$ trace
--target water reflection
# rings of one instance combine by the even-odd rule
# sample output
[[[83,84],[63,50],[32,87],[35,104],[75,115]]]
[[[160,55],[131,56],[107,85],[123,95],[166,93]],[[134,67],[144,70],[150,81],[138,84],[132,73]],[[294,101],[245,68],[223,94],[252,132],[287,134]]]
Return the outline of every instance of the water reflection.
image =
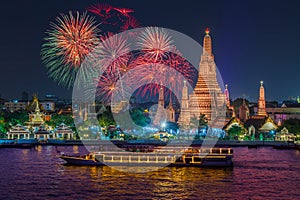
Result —
[[[99,167],[88,167],[66,166],[62,164],[65,162],[56,157],[57,152],[55,147],[47,146],[39,146],[34,149],[0,149],[0,199],[93,199],[218,199],[222,198],[227,199],[297,199],[300,193],[299,185],[300,183],[300,155],[299,151],[286,150],[275,150],[271,148],[259,148],[255,149],[239,148],[235,149],[234,161],[235,165],[232,169],[219,169],[184,167],[180,168],[172,167],[166,167],[157,171],[145,173],[127,173],[107,166]],[[87,151],[82,147],[65,146],[67,147],[59,147],[59,150],[70,154],[78,152],[83,153]]]

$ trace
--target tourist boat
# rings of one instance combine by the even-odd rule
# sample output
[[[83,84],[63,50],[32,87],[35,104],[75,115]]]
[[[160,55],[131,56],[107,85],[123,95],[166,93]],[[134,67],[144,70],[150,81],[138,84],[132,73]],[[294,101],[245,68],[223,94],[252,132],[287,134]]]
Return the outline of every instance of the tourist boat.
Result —
[[[135,152],[121,151],[123,152],[113,151],[93,152],[89,154],[81,156],[64,155],[59,155],[58,157],[66,161],[66,165],[97,166],[105,165],[112,166],[179,166],[186,167],[190,166],[199,167],[228,167],[233,165],[232,159],[233,155],[233,150],[230,148],[197,148],[193,147],[185,148],[165,148],[164,148],[152,150],[147,152]]]

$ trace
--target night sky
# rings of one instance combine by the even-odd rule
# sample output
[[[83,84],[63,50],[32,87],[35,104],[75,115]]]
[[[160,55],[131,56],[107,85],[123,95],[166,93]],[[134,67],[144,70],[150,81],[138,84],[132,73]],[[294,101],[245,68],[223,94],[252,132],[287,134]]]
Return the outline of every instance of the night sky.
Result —
[[[173,29],[184,33],[202,43],[205,28],[210,26],[213,43],[213,52],[215,56],[215,60],[224,81],[229,87],[232,99],[245,95],[249,100],[256,101],[258,97],[259,81],[264,80],[267,100],[279,100],[286,99],[290,96],[300,96],[299,86],[300,62],[300,13],[300,2],[292,0],[273,0],[269,1],[259,0],[244,1],[238,0],[187,0],[183,1],[163,0],[111,0],[107,2],[115,6],[131,8],[135,10],[134,16],[145,26],[158,26]],[[57,85],[56,83],[47,77],[45,66],[41,63],[40,52],[45,32],[49,27],[50,21],[54,21],[56,16],[60,13],[66,13],[70,10],[84,11],[87,7],[102,1],[82,0],[59,0],[43,1],[39,0],[13,1],[1,2],[0,23],[1,27],[0,36],[1,47],[0,52],[1,67],[0,92],[2,98],[21,98],[22,91],[27,91],[30,95],[36,93],[42,97],[49,92],[60,97],[71,98],[72,91]]]

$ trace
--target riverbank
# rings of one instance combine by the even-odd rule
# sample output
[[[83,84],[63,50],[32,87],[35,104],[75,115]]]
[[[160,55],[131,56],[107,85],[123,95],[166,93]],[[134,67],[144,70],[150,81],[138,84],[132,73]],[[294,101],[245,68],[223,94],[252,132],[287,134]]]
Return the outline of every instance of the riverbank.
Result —
[[[189,140],[174,140],[171,142],[164,142],[156,140],[130,140],[132,141],[113,140],[109,141],[105,140],[49,140],[45,141],[31,140],[5,140],[1,139],[0,142],[0,148],[29,148],[38,145],[68,146],[77,145],[81,146],[83,145],[88,146],[92,146],[109,145],[112,143],[118,146],[129,145],[152,145],[156,146],[175,145],[197,146],[206,145],[204,146],[227,147],[243,147],[254,148],[263,146],[267,146],[276,148],[281,149],[279,148],[286,149],[300,149],[300,145],[292,142],[276,141],[246,141],[224,140],[193,140],[195,141]]]

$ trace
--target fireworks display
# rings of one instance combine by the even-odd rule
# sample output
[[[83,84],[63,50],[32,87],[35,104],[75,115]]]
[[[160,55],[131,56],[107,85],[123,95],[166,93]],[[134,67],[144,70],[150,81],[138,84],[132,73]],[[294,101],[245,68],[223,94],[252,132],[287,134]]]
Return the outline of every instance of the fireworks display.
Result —
[[[96,23],[93,18],[90,17],[84,13],[80,15],[78,11],[75,15],[71,12],[67,15],[61,13],[61,17],[57,17],[56,22],[58,23],[50,23],[51,28],[46,34],[48,35],[45,37],[46,43],[43,45],[41,55],[42,55],[42,59],[46,66],[47,67],[49,76],[60,83],[68,87],[72,86],[72,84],[76,75],[77,68],[79,67],[85,58],[93,49],[97,45],[99,40],[97,34],[97,28]]]
[[[95,18],[90,17],[85,13],[81,14],[77,13],[61,14],[61,16],[56,18],[56,22],[50,24],[51,29],[46,32],[45,43],[42,49],[42,59],[48,70],[48,75],[60,84],[71,87],[74,81],[79,68],[89,53],[96,49],[98,55],[93,67],[100,69],[104,73],[91,82],[96,85],[96,97],[103,102],[109,102],[113,93],[124,97],[124,95],[132,85],[142,85],[138,91],[138,95],[156,95],[162,82],[168,83],[165,87],[172,91],[181,90],[183,82],[182,77],[188,80],[191,84],[197,74],[192,66],[182,57],[173,44],[174,43],[170,35],[165,29],[156,27],[148,27],[137,34],[133,33],[126,36],[117,34],[120,32],[140,27],[140,23],[133,17],[134,10],[125,8],[117,8],[107,4],[97,4],[86,8],[90,13],[96,15],[96,19],[100,19],[96,24]],[[130,52],[131,47],[128,41],[129,38],[137,41],[136,46],[138,50]],[[121,78],[129,72],[132,77],[128,80],[123,81]],[[98,30],[97,23],[101,29],[101,35]]]
[[[150,63],[141,56],[141,60],[135,62],[139,63],[135,65],[139,67],[134,69],[135,72],[131,74],[133,80],[137,80],[136,81],[138,85],[145,85],[140,87],[136,94],[143,96],[147,94],[152,95],[156,95],[159,91],[161,84],[162,84],[170,90],[165,93],[167,96],[170,91],[179,92],[182,90],[183,85],[183,81],[186,80],[192,84],[193,84],[193,80],[197,77],[197,70],[194,69],[188,61],[187,61],[181,56],[177,54],[168,52],[166,55],[167,58],[158,62],[154,63]]]
[[[172,50],[174,47],[172,44],[173,42],[170,35],[162,28],[154,27],[147,27],[145,31],[141,33],[141,34],[138,40],[138,45],[145,54],[149,61],[155,62],[163,60],[166,56],[168,52]]]
[[[104,27],[103,32],[104,30],[104,33],[112,32],[116,33],[139,27],[140,27],[140,24],[135,18],[132,14],[134,10],[126,8],[119,8],[106,4],[96,4],[87,8],[88,11],[96,15],[100,18],[101,23]]]
[[[137,21],[136,18],[135,18],[131,16],[129,16],[124,23],[120,28],[121,31],[124,31],[136,28],[138,28],[142,25],[139,24],[141,23]]]
[[[99,79],[98,88],[100,92],[98,92],[101,101],[105,102],[111,97],[111,93],[117,90],[117,89],[111,85],[114,85],[111,80],[115,81],[119,80],[120,84],[121,94],[124,90],[122,80],[122,76],[128,69],[129,64],[129,60],[131,56],[129,45],[123,35],[113,35],[112,32],[101,37],[101,42],[99,46],[99,51],[97,53],[101,59],[99,61],[98,67],[103,69],[100,71],[104,71],[103,75]],[[111,78],[110,82],[106,79]],[[124,98],[124,94],[123,95]]]
[[[96,96],[97,100],[101,101],[103,103],[109,104],[111,100],[113,93],[117,99],[122,100],[124,99],[124,97],[130,86],[129,82],[127,82],[123,83],[120,74],[115,71],[110,70],[112,69],[107,69],[101,76],[97,81],[97,85]]]
[[[125,37],[121,35],[115,35],[111,33],[102,36],[101,39],[100,48],[99,46],[100,51],[98,52],[101,59],[101,64],[102,66],[114,68],[113,70],[118,70],[126,65],[128,61],[130,56],[127,52],[130,52],[129,43],[128,45],[127,41]]]

